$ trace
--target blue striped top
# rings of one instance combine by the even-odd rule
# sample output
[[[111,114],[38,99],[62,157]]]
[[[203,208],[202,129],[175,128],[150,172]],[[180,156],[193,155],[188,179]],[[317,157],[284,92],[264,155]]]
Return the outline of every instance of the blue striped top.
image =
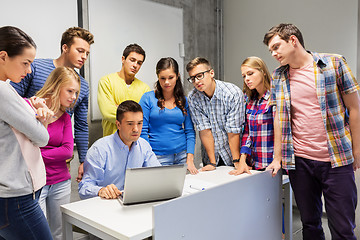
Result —
[[[77,101],[74,107],[74,109],[67,111],[71,117],[74,113],[74,119],[75,141],[78,151],[79,157],[79,161],[82,162],[84,161],[88,148],[88,127],[87,116],[88,110],[89,88],[88,82],[81,76],[79,74],[81,81],[81,86],[79,96]],[[33,96],[41,89],[50,73],[56,68],[53,63],[53,59],[35,59],[31,65],[32,73],[28,74],[20,83],[11,82],[11,84],[16,90],[20,96],[28,98]]]

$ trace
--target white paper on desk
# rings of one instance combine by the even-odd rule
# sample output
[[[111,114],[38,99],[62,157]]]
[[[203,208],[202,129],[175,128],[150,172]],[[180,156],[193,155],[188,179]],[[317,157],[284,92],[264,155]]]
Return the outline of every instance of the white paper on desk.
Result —
[[[186,195],[194,193],[201,191],[200,189],[204,189],[205,190],[208,188],[215,186],[215,184],[203,180],[195,179],[190,179],[186,178],[184,183],[183,194],[181,195]],[[189,187],[192,186],[193,186],[193,188]],[[194,187],[195,185],[195,189]]]

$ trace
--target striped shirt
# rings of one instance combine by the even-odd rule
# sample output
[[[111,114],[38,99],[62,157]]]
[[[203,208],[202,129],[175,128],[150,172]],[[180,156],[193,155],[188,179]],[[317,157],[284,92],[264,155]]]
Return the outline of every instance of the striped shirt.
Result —
[[[84,161],[88,148],[88,126],[87,117],[88,109],[89,87],[87,81],[83,77],[79,75],[81,80],[81,85],[79,94],[78,99],[73,109],[67,111],[70,116],[74,115],[74,119],[75,141],[78,151],[79,157],[79,161],[82,162]],[[46,80],[49,75],[55,68],[53,63],[53,59],[35,59],[31,65],[32,73],[28,74],[20,83],[11,82],[11,84],[16,90],[20,96],[28,98],[34,96],[43,86]]]
[[[346,107],[342,99],[341,95],[356,92],[359,88],[357,83],[343,56],[332,54],[322,54],[313,52],[312,54],[314,61],[314,68],[316,91],[320,106],[322,118],[327,134],[327,142],[332,167],[337,167],[347,165],[353,163],[352,146],[348,117],[345,115]],[[295,160],[291,127],[290,105],[291,106],[289,66],[287,64],[276,69],[273,74],[273,80],[271,88],[271,104],[276,106],[276,113],[279,117],[282,136],[281,144],[282,154],[282,164],[284,169],[295,169]]]
[[[272,107],[269,105],[270,101],[270,91],[267,91],[262,97],[261,99],[256,98],[249,100],[246,106],[246,121],[242,139],[241,149],[241,153],[245,153],[250,155],[251,163],[256,169],[261,169],[265,168],[272,162],[273,158],[274,136],[273,118],[273,114]]]
[[[190,111],[192,120],[198,131],[201,131],[207,129],[211,129],[215,145],[215,158],[218,163],[219,155],[226,165],[232,165],[232,156],[229,145],[228,137],[227,133],[241,133],[242,128],[244,121],[244,100],[242,91],[238,87],[231,83],[215,80],[216,84],[214,95],[210,99],[203,93],[194,88],[190,93],[188,98]],[[207,155],[204,162],[210,162]]]

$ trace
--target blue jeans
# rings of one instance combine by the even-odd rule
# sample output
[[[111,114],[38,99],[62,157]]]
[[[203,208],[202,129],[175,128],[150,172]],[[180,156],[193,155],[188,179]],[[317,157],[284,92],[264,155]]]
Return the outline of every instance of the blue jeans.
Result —
[[[0,239],[15,239],[38,240],[51,240],[52,238],[49,226],[43,213],[38,203],[38,199],[40,194],[40,189],[35,194],[35,199],[33,199],[33,194],[18,197],[6,198],[0,198]]]
[[[156,155],[159,162],[164,166],[168,165],[185,164],[187,159],[187,154],[185,149],[184,151],[178,152],[180,153],[165,155]]]
[[[71,181],[70,179],[51,185],[47,185],[43,187],[39,200],[39,204],[42,210],[48,221],[53,239],[56,240],[62,240],[62,214],[60,209],[60,205],[70,203],[71,187]]]

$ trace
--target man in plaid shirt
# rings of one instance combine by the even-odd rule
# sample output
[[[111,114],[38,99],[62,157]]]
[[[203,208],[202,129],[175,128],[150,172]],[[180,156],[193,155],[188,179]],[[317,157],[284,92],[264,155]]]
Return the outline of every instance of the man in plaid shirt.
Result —
[[[301,33],[297,27],[292,24],[280,24],[271,28],[264,36],[264,41],[274,58],[281,64],[274,72],[271,90],[271,104],[276,106],[274,121],[275,140],[274,145],[274,159],[268,169],[273,169],[274,176],[281,166],[289,171],[289,177],[300,213],[303,226],[303,239],[325,239],[321,224],[322,206],[321,195],[323,194],[332,239],[356,239],[354,234],[355,222],[355,210],[357,202],[357,192],[354,177],[354,171],[360,167],[360,119],[358,85],[343,56],[332,54],[323,54],[306,51]]]
[[[188,98],[190,111],[193,122],[199,132],[201,141],[206,151],[206,156],[203,160],[204,164],[203,171],[215,170],[216,166],[224,165],[231,166],[235,165],[235,169],[247,167],[244,161],[245,166],[241,166],[239,162],[240,152],[240,135],[244,121],[244,100],[242,91],[236,85],[213,79],[215,74],[208,60],[198,57],[187,64],[186,68],[189,74],[188,81],[192,83],[195,87],[190,93]]]

